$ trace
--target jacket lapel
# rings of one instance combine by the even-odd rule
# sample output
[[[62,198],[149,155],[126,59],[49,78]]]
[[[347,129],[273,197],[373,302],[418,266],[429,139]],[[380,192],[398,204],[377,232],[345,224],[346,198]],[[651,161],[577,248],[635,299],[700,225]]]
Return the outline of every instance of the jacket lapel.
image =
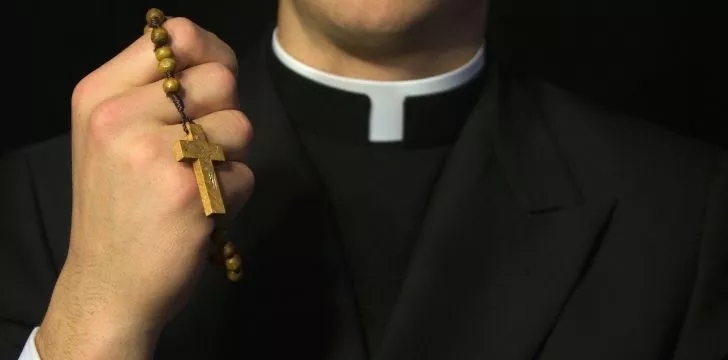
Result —
[[[458,359],[463,358],[524,359],[533,357],[545,341],[561,310],[589,262],[614,205],[614,199],[583,199],[540,115],[538,100],[526,89],[514,87],[500,74],[497,66],[493,66],[482,98],[454,148],[434,193],[421,236],[397,305],[393,313],[382,347],[380,359]]]

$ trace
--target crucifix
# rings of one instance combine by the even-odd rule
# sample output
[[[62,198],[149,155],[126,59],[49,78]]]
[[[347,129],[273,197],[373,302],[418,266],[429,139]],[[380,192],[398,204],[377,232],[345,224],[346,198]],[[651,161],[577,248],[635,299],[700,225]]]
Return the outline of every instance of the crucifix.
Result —
[[[203,206],[205,216],[210,217],[215,215],[219,216],[226,213],[220,186],[214,167],[214,162],[225,162],[224,152],[220,145],[209,142],[202,127],[191,120],[185,112],[184,103],[180,95],[181,85],[178,79],[174,75],[175,62],[169,46],[169,33],[162,25],[166,19],[164,14],[160,9],[153,8],[148,10],[146,16],[147,26],[151,31],[151,39],[154,45],[154,54],[159,62],[158,67],[165,75],[165,79],[162,84],[163,90],[172,101],[181,117],[181,124],[186,134],[186,139],[180,140],[174,143],[173,148],[176,160],[192,163],[195,176]],[[228,279],[233,282],[241,280],[243,276],[242,259],[236,252],[233,242],[226,240],[224,226],[216,220],[215,228],[209,236],[217,250],[217,254],[212,254],[211,260],[220,259],[224,263]]]
[[[208,142],[202,127],[194,123],[187,123],[188,132],[185,140],[179,140],[174,145],[175,156],[177,161],[192,162],[195,175],[206,216],[210,216],[213,214],[225,214],[225,208],[221,192],[214,167],[214,162],[221,162],[225,161],[224,154],[221,146]]]

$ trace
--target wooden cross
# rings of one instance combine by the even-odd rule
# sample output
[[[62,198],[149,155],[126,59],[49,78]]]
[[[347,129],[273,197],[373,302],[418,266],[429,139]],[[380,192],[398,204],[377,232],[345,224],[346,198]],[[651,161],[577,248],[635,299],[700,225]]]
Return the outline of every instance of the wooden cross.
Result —
[[[187,125],[189,130],[186,140],[180,140],[174,144],[174,150],[177,161],[181,161],[192,162],[206,217],[215,214],[225,214],[225,209],[224,204],[214,167],[214,162],[221,162],[225,161],[224,154],[221,146],[208,142],[202,127],[198,124],[190,123]]]

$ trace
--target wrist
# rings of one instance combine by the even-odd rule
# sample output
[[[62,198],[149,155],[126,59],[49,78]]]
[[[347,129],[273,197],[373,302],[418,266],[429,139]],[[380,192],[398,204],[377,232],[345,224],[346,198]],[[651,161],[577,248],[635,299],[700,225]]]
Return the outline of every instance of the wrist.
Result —
[[[94,359],[151,359],[153,354],[157,336],[146,331],[121,327],[114,324],[93,323],[63,319],[57,313],[44,319],[36,334],[35,341],[36,348],[41,359],[48,360],[73,358]]]
[[[89,291],[92,287],[83,285],[88,281],[77,277],[70,279],[64,267],[54,289],[48,309],[36,335],[35,342],[37,350],[42,360],[51,360],[63,358],[104,359],[151,359],[160,329],[146,322],[117,306],[107,297],[100,295],[106,291]]]

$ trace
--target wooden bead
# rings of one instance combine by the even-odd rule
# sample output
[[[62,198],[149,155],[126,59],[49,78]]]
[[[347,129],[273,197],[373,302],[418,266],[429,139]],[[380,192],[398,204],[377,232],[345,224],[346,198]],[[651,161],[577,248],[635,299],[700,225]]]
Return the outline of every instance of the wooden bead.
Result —
[[[165,45],[158,48],[154,50],[155,56],[158,61],[161,61],[162,59],[171,58],[173,57],[173,55],[171,47]]]
[[[148,25],[152,25],[153,22],[156,22],[158,25],[163,23],[165,20],[165,16],[163,12],[159,9],[155,8],[152,8],[147,11],[146,16],[146,21]]]
[[[159,27],[155,27],[151,32],[151,39],[155,46],[159,47],[165,45],[167,45],[169,41],[169,35],[165,28]]]
[[[173,73],[175,69],[176,65],[176,61],[172,58],[164,58],[159,62],[158,66],[158,70],[163,74]]]
[[[166,94],[176,93],[180,91],[181,87],[180,81],[173,77],[169,77],[171,78],[166,78],[163,82],[163,88]]]
[[[236,271],[240,270],[242,264],[242,260],[239,255],[233,255],[232,257],[225,259],[225,266],[227,270],[232,271]]]
[[[222,252],[224,258],[230,258],[234,256],[235,254],[235,248],[233,243],[228,241],[224,244]]]
[[[243,276],[243,272],[241,271],[227,271],[227,278],[232,282],[236,282],[241,280]]]

